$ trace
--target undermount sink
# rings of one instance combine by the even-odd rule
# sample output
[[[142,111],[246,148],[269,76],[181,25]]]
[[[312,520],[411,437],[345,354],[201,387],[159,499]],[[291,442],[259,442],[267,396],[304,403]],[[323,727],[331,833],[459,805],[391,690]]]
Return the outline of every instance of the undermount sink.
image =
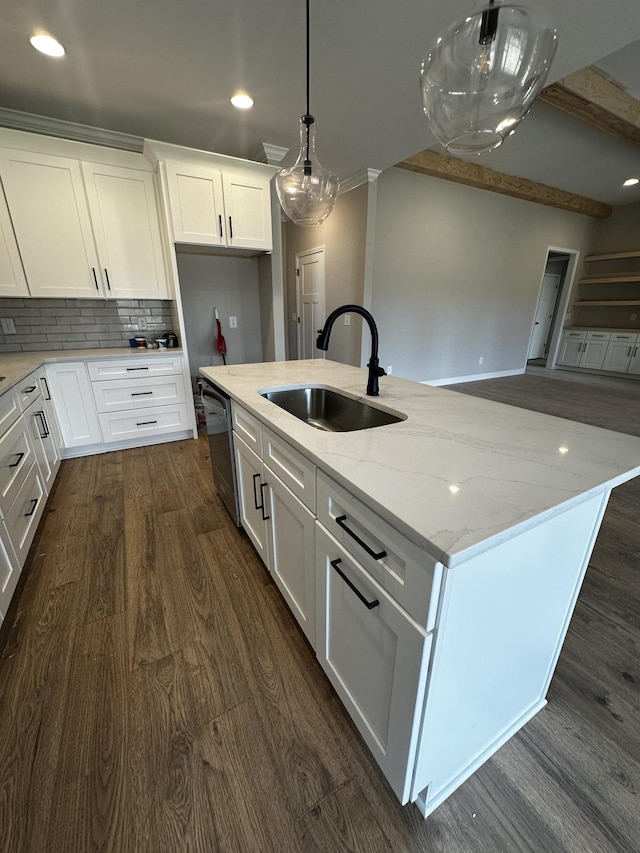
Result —
[[[262,391],[261,395],[306,423],[318,429],[333,432],[354,431],[392,424],[405,420],[406,415],[375,407],[329,388],[317,387],[294,387]]]

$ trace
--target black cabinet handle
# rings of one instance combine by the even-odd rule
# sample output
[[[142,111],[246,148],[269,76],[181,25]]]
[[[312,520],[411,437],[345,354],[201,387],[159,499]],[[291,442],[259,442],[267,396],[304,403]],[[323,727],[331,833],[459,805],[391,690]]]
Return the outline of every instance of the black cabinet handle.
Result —
[[[269,520],[270,516],[265,514],[265,506],[263,489],[267,487],[268,483],[262,483],[260,486],[261,505],[260,508],[263,521]]]
[[[637,353],[638,348],[637,346],[635,347],[634,348],[632,357],[635,358]]]
[[[256,481],[261,477],[260,473],[253,474],[253,485],[254,505],[256,510],[261,510],[262,506],[258,504],[256,489]]]
[[[137,424],[135,424],[139,426],[144,425],[153,425],[158,423],[157,420],[150,420],[152,421],[141,422],[137,422]]]
[[[369,602],[365,597],[349,579],[338,567],[338,564],[342,562],[340,558],[330,561],[330,564],[349,587],[370,611],[380,604],[379,600],[375,599]]]
[[[107,285],[109,291],[111,291],[110,281],[109,280],[108,270],[105,268],[104,267],[104,272]]]
[[[51,400],[51,396],[50,391],[46,377],[42,376],[43,377],[39,377],[42,383],[43,381],[46,392],[46,396],[45,399],[47,400]]]
[[[346,515],[342,515],[335,518],[336,523],[350,536],[372,557],[377,560],[379,560],[387,556],[387,551],[383,550],[379,552],[375,552],[353,531],[345,524],[347,517]]]
[[[126,368],[127,372],[143,370],[149,370],[149,366],[144,366],[142,367],[134,367]]]
[[[149,391],[145,392],[131,392],[131,396],[133,397],[142,396],[152,395],[153,393],[152,391]]]
[[[230,216],[228,217],[229,221],[229,235],[230,239],[234,239],[233,238],[232,217]]]
[[[41,423],[42,431],[39,432],[41,438],[47,438],[50,434],[44,411],[35,411],[35,417],[39,418]]]
[[[99,290],[99,286],[98,284],[96,272],[95,268],[92,268],[93,277],[96,290]]]
[[[33,393],[37,388],[36,384],[35,386],[30,386],[26,388],[22,389],[22,393],[28,394]]]
[[[8,466],[10,468],[18,467],[18,466],[24,457],[25,455],[24,451],[19,453],[15,454],[17,457],[17,462],[13,463]]]
[[[38,499],[32,499],[31,502],[32,506],[29,512],[25,513],[23,517],[29,517],[33,515],[39,501],[39,497]]]
[[[218,218],[219,220],[219,235],[221,239],[223,236],[222,216],[220,214]]]

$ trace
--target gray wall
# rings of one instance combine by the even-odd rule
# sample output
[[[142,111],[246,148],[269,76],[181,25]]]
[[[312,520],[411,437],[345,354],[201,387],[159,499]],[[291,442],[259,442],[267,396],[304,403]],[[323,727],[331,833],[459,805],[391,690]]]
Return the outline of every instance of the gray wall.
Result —
[[[325,307],[327,315],[335,308],[348,303],[362,304],[363,300],[367,215],[368,185],[365,184],[339,197],[333,212],[321,227],[303,228],[288,222],[286,226],[286,306],[288,358],[297,358],[297,328],[291,318],[296,309],[295,255],[301,252],[325,246]],[[350,327],[336,322],[332,333],[327,357],[332,360],[355,365],[360,365],[361,319],[353,314]]]
[[[258,264],[257,258],[243,258],[190,254],[177,254],[177,262],[191,374],[196,376],[199,367],[222,364],[222,358],[216,349],[217,334],[213,307],[217,307],[228,352],[227,363],[232,364],[256,362],[262,361],[262,354]],[[238,317],[238,327],[232,330],[228,324],[230,315]]]
[[[393,168],[383,173],[378,180],[372,296],[370,306],[380,329],[380,365],[392,365],[394,374],[421,381],[443,379],[520,370],[524,369],[539,291],[549,247],[588,251],[596,223],[592,218]]]
[[[615,208],[611,217],[605,220],[598,222],[590,252],[594,254],[621,252],[631,250],[640,250],[640,202]]]

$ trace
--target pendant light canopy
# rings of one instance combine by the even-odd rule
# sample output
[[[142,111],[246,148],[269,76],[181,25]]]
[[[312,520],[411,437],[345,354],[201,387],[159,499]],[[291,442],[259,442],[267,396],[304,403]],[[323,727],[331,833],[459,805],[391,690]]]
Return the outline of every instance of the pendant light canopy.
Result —
[[[310,114],[309,103],[309,0],[306,0],[306,98],[307,106],[306,113],[300,118],[300,150],[296,164],[277,173],[275,180],[277,194],[285,214],[297,225],[308,226],[320,225],[331,213],[336,202],[339,186],[338,178],[319,163],[315,150],[315,118]]]
[[[557,45],[557,30],[545,20],[544,11],[497,0],[490,1],[442,34],[424,56],[421,74],[421,84],[424,110],[432,131],[440,143],[452,154],[478,154],[495,149],[513,132],[530,109],[535,98],[544,85]]]

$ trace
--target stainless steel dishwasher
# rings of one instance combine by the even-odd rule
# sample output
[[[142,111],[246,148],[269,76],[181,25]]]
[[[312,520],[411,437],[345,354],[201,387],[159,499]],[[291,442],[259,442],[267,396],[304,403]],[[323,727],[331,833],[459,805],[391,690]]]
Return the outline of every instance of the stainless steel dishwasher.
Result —
[[[231,402],[228,396],[207,379],[203,377],[201,396],[204,408],[214,482],[220,497],[237,526],[241,526],[240,517],[235,462],[233,451]]]

